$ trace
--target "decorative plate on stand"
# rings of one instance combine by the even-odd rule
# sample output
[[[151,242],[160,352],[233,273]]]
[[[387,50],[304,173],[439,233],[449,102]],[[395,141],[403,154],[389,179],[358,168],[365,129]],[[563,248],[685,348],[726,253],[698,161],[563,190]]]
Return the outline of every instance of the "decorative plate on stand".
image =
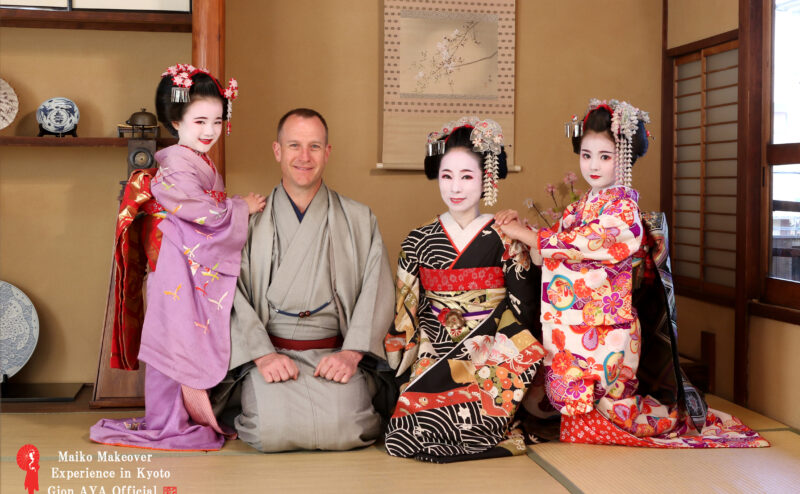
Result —
[[[17,96],[12,87],[4,80],[0,78],[0,129],[5,128],[12,123],[17,114],[19,105]]]
[[[4,375],[10,377],[17,373],[27,362],[35,349],[39,335],[39,322],[37,313],[30,299],[18,288],[4,281],[0,281],[0,377]]]
[[[43,129],[54,134],[63,134],[72,132],[76,127],[80,118],[80,113],[77,106],[72,100],[62,97],[56,97],[43,102],[36,111],[36,119]]]

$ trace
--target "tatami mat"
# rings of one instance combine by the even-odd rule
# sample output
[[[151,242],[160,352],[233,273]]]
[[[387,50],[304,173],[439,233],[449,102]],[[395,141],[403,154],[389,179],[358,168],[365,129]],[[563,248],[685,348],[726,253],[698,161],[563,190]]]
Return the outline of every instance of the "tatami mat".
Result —
[[[787,493],[800,491],[800,436],[784,424],[715,396],[707,395],[707,401],[710,407],[735,415],[752,429],[759,431],[771,444],[771,448],[737,449],[659,449],[571,444],[552,442],[529,447],[529,456],[573,492],[602,493],[692,493],[705,492],[736,493]]]
[[[301,452],[263,455],[240,441],[228,442],[221,452],[166,452],[104,446],[88,441],[88,428],[99,419],[129,417],[138,413],[101,410],[82,413],[0,413],[0,493],[23,492],[25,473],[16,466],[16,453],[23,444],[34,444],[40,451],[39,491],[59,494],[91,492],[90,486],[103,487],[106,494],[165,494],[165,487],[177,487],[176,493],[274,492],[304,493],[308,492],[389,493],[413,491],[438,494],[483,491],[554,493],[573,492],[599,493],[718,492],[793,492],[800,486],[800,436],[785,425],[716,397],[708,396],[710,406],[736,415],[752,428],[761,431],[772,444],[772,448],[732,450],[669,450],[549,443],[529,447],[529,456],[439,465],[389,457],[379,446],[348,452]],[[69,480],[56,478],[52,469],[115,471],[115,480]],[[104,463],[97,460],[99,450],[124,454],[153,454],[150,462]],[[76,463],[59,462],[59,451],[76,452],[94,456],[92,462]],[[137,479],[137,467],[169,474],[169,478]],[[119,479],[120,468],[131,472],[132,479]]]
[[[114,485],[133,485],[142,489],[155,486],[153,494],[162,494],[163,487],[176,486],[179,493],[223,493],[234,492],[399,493],[408,491],[442,493],[494,489],[528,492],[533,486],[541,493],[563,493],[568,492],[558,481],[524,455],[519,457],[440,465],[390,457],[377,446],[346,452],[300,452],[262,455],[240,441],[228,442],[221,452],[167,452],[105,446],[89,442],[88,428],[101,417],[128,417],[131,413],[100,413],[44,414],[0,414],[0,453],[2,457],[0,491],[4,493],[23,492],[24,472],[16,466],[16,451],[24,444],[34,444],[41,453],[40,492],[48,492],[46,487],[59,485],[64,491],[53,491],[59,494],[66,494],[70,489],[79,494],[83,486],[103,485],[107,494],[111,493]],[[120,466],[131,471],[134,478],[128,480],[104,481],[53,479],[52,467],[74,470],[90,469],[119,471]],[[146,463],[107,464],[96,460],[99,450],[133,454],[153,453],[152,462]],[[94,457],[91,463],[58,463],[58,451],[79,451]],[[149,481],[135,478],[139,465],[151,470],[162,470],[170,472],[170,479]]]
[[[760,431],[764,430],[781,429],[789,427],[782,423],[767,417],[756,412],[738,405],[714,395],[706,395],[706,401],[709,407],[720,410],[735,416],[752,429]]]
[[[674,450],[554,443],[541,444],[529,448],[529,455],[552,468],[551,474],[568,479],[579,491],[595,493],[696,493],[700,492],[781,493],[797,492],[800,487],[800,435],[788,430],[762,433],[773,447],[752,449],[708,449]]]

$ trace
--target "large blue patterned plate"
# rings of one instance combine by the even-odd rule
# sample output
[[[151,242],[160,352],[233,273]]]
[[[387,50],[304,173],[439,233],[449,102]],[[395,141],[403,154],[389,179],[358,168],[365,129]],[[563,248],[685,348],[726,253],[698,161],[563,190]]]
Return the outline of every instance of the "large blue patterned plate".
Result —
[[[56,97],[48,100],[41,104],[36,112],[36,117],[37,121],[46,130],[50,132],[62,134],[72,131],[76,126],[80,118],[80,114],[77,106],[72,100],[62,97]]]
[[[27,362],[35,349],[39,334],[39,322],[37,313],[31,301],[24,293],[14,286],[4,281],[0,281],[0,375],[4,374],[10,377],[17,373]]]

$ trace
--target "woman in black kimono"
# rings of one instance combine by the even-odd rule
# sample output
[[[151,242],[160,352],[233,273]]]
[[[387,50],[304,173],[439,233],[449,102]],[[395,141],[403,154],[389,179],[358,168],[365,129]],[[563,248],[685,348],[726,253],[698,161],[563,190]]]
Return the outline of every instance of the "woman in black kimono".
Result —
[[[539,270],[531,263],[526,246],[503,235],[489,214],[479,214],[480,197],[490,206],[496,201],[496,183],[507,171],[500,127],[495,121],[466,117],[429,136],[425,168],[428,178],[437,180],[448,211],[410,233],[403,243],[398,266],[396,318],[385,339],[388,360],[402,382],[401,394],[388,426],[385,442],[389,455],[443,462],[514,455],[526,452],[522,434],[509,426],[545,352],[539,342]]]

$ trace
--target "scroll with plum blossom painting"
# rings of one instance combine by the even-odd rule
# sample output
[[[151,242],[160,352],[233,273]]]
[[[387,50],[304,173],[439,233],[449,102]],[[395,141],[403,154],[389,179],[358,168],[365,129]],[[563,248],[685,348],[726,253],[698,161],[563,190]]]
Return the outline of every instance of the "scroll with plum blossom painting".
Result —
[[[510,171],[514,166],[515,0],[489,0],[478,2],[455,0],[384,0],[384,77],[381,168],[390,169],[423,169],[424,147],[428,133],[438,130],[446,123],[466,115],[474,115],[495,120],[502,126]]]

